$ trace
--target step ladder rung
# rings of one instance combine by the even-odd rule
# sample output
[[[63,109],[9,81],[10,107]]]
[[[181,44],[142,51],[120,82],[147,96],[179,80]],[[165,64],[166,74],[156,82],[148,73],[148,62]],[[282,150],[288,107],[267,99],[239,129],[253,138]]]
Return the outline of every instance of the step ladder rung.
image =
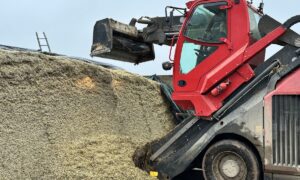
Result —
[[[45,32],[42,33],[43,38],[42,36],[41,38],[38,32],[36,32],[36,36],[38,43],[39,47],[39,51],[43,51],[43,48],[41,47],[47,47],[49,52],[51,53],[51,51],[49,43],[47,38]],[[42,44],[41,41],[42,40],[47,44]]]

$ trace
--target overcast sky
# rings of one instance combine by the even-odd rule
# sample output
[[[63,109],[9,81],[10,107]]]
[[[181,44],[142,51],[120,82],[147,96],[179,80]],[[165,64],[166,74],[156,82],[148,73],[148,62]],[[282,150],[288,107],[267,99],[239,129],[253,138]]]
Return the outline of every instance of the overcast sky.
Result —
[[[96,21],[105,18],[109,17],[128,24],[132,17],[149,16],[164,16],[164,7],[168,5],[184,7],[186,0],[135,0],[121,1],[99,0],[0,0],[1,4],[0,9],[1,24],[0,33],[0,44],[15,46],[34,49],[38,49],[37,42],[35,36],[35,32],[46,32],[53,52],[74,56],[89,58],[90,49],[92,42],[93,27]],[[100,59],[101,58],[93,58],[93,60],[97,60],[116,65],[129,71],[141,74],[161,74],[165,73],[161,67],[161,63],[168,60],[169,47],[164,47],[156,46],[156,60],[136,66],[126,63]],[[292,16],[300,14],[300,4],[299,0],[287,0],[283,1],[265,0],[265,12],[281,22],[283,22]],[[294,29],[300,33],[300,26],[298,25]],[[254,4],[258,4],[259,0],[254,0]],[[272,49],[271,52],[276,50]]]

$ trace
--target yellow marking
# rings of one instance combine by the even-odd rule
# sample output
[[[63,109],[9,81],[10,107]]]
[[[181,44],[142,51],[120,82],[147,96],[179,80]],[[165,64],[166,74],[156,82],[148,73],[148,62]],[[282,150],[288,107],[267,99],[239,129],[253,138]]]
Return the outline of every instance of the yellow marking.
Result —
[[[156,171],[150,171],[150,176],[153,177],[158,177],[158,172]]]

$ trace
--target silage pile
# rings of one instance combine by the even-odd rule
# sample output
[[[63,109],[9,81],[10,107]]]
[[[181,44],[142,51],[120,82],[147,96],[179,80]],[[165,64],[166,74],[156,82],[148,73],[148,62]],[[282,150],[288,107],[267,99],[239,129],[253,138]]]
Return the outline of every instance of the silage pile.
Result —
[[[148,175],[134,166],[131,156],[137,147],[163,136],[173,127],[171,115],[166,104],[161,96],[158,84],[138,76],[118,70],[111,70],[87,63],[71,60],[67,58],[45,55],[40,53],[0,50],[0,175],[1,179],[144,179],[149,179]]]

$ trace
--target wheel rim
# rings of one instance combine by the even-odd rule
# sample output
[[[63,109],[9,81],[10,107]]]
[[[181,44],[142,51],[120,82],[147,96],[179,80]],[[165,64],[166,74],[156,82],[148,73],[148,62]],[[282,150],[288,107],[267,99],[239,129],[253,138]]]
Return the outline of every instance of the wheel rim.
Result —
[[[218,154],[213,161],[213,172],[216,178],[221,180],[238,180],[245,179],[247,174],[247,167],[245,161],[237,154],[233,152],[223,152],[219,154]]]

